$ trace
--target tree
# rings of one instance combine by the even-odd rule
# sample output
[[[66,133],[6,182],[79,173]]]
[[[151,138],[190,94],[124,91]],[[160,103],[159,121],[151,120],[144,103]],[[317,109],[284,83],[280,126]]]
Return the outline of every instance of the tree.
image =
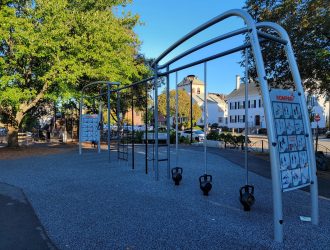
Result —
[[[118,17],[112,12],[115,6],[128,4],[131,0],[81,0],[77,1],[65,0],[5,0],[0,2],[0,17],[1,21],[0,32],[0,110],[1,122],[8,124],[9,134],[9,146],[18,146],[17,131],[20,126],[25,115],[43,99],[56,99],[60,96],[63,101],[73,97],[77,100],[79,91],[86,83],[97,80],[109,80],[128,84],[146,74],[149,70],[139,58],[138,51],[139,41],[133,30],[138,21],[138,17],[127,13]]]
[[[314,94],[316,93],[330,95],[330,44],[329,40],[330,36],[330,6],[328,1],[324,0],[271,0],[265,1],[251,0],[247,0],[245,7],[255,20],[259,21],[271,21],[280,24],[288,32],[293,48],[303,82],[305,88]],[[269,84],[274,87],[292,87],[292,78],[282,45],[270,41],[262,44],[262,48],[266,71]],[[251,58],[249,74],[256,82],[256,70]]]
[[[186,91],[182,90],[178,90],[178,117],[184,117],[188,118],[188,122],[190,125],[190,97],[188,93]],[[164,116],[166,116],[166,93],[162,93],[158,98],[159,103],[158,109],[160,114]],[[193,110],[192,114],[193,122],[197,122],[196,121],[201,118],[202,112],[197,103],[193,103]],[[175,90],[171,90],[170,93],[170,116],[175,116],[175,111],[176,113],[175,106]]]

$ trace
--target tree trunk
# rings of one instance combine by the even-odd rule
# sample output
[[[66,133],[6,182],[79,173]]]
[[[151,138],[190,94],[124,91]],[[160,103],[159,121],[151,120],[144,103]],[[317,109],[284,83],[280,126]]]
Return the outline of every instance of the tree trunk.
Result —
[[[18,140],[18,130],[17,128],[12,126],[8,126],[8,147],[19,147]]]

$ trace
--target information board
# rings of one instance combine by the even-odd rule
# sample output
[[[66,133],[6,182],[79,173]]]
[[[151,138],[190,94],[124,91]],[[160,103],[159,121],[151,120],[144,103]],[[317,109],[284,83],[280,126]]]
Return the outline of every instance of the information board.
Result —
[[[81,141],[91,141],[98,142],[100,138],[99,121],[100,121],[99,116],[100,115],[94,114],[84,114],[86,115],[82,115],[82,121],[81,130],[82,128],[81,135]]]
[[[305,135],[309,134],[303,121],[300,103],[300,98],[298,98],[298,93],[294,91],[278,89],[271,89],[270,94],[275,123],[275,129],[277,140],[277,148],[280,166],[279,167],[280,175],[281,177],[282,191],[287,191],[296,189],[310,184],[311,176],[310,170],[311,162],[310,156],[313,149],[308,149],[307,144],[309,138]]]

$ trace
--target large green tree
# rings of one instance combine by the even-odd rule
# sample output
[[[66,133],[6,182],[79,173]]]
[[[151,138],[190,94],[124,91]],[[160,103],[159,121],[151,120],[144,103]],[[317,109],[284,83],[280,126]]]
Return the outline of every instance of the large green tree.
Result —
[[[246,8],[256,21],[271,21],[279,24],[288,32],[293,48],[303,82],[305,88],[313,93],[329,95],[330,93],[330,5],[328,0],[269,0],[265,1],[255,0],[246,0]],[[264,60],[267,74],[270,84],[275,87],[282,86],[288,86],[293,82],[284,51],[283,46],[273,42],[265,42],[262,46]],[[256,71],[251,60],[250,63],[250,75],[256,79]]]
[[[178,117],[186,117],[188,120],[188,124],[190,124],[190,109],[191,111],[190,104],[191,100],[189,95],[186,91],[182,90],[178,90]],[[163,94],[159,95],[158,102],[159,100],[158,107],[159,113],[164,116],[166,116],[166,93],[161,93]],[[196,121],[201,118],[202,112],[197,103],[193,103],[192,110],[192,118],[193,122],[197,122]],[[170,94],[170,116],[175,116],[176,109],[175,108],[175,99],[176,91],[171,89]]]
[[[78,90],[88,82],[98,80],[110,80],[127,84],[146,74],[147,69],[141,60],[137,60],[139,41],[133,30],[138,21],[138,17],[126,13],[119,15],[114,15],[114,7],[127,4],[131,0],[5,0],[0,3],[0,110],[1,122],[8,124],[9,132],[9,146],[17,146],[17,131],[25,115],[42,100],[49,98],[56,99],[59,95],[62,100],[77,97]]]

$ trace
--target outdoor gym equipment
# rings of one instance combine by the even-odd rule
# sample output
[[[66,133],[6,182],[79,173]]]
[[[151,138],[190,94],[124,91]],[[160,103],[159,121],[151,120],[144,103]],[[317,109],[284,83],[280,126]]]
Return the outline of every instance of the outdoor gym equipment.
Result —
[[[251,207],[254,203],[255,202],[254,193],[254,186],[250,185],[246,185],[242,187],[241,187],[239,192],[240,194],[240,201],[244,208],[244,211],[250,211]]]
[[[98,146],[98,152],[99,154],[101,149],[100,144],[100,123],[102,120],[102,103],[101,98],[105,95],[107,95],[107,110],[108,124],[107,122],[108,132],[107,140],[108,148],[108,160],[110,163],[110,129],[111,131],[110,122],[110,95],[112,91],[111,88],[120,84],[116,82],[104,81],[95,81],[97,82],[92,82],[86,85],[82,88],[79,108],[80,116],[79,114],[80,119],[79,124],[79,154],[82,154],[82,141],[92,141],[97,142]],[[99,111],[98,115],[94,115],[89,117],[83,117],[83,104],[85,98],[92,98],[95,103],[95,98],[99,98]],[[100,92],[99,95],[86,96],[85,92],[88,87],[100,86],[99,88]],[[106,88],[106,92],[104,93],[102,88]]]
[[[179,185],[181,180],[182,180],[182,176],[183,170],[181,167],[175,167],[171,169],[172,177],[172,178],[175,183],[175,185]]]
[[[204,175],[203,175],[199,177],[200,187],[203,192],[203,195],[208,196],[208,193],[211,191],[212,187],[212,176],[208,174],[207,173],[207,152],[206,137],[205,137],[203,142],[204,150],[204,171],[205,169]],[[203,110],[204,116],[204,134],[206,135],[208,131],[208,118],[207,91],[207,62],[204,62],[204,106]]]
[[[300,76],[288,34],[282,27],[274,23],[268,22],[255,23],[251,16],[244,10],[234,9],[217,16],[193,30],[172,45],[166,50],[153,62],[154,76],[155,82],[160,77],[168,75],[233,53],[241,51],[247,48],[251,48],[256,67],[257,75],[262,97],[268,136],[271,165],[273,208],[274,214],[273,219],[275,240],[279,242],[283,242],[283,215],[282,192],[292,190],[301,187],[290,181],[290,175],[293,171],[296,177],[298,171],[290,169],[280,168],[280,157],[287,157],[283,151],[279,142],[283,139],[277,133],[275,120],[280,118],[274,116],[274,110],[277,102],[279,108],[282,105],[294,105],[298,106],[301,114],[299,121],[301,123],[306,149],[303,153],[306,160],[307,167],[301,170],[301,176],[303,173],[306,180],[302,186],[310,186],[311,200],[311,223],[317,225],[319,221],[318,204],[318,193],[316,171],[315,156],[313,150],[313,146],[311,130],[305,96]],[[268,40],[283,45],[293,78],[295,92],[289,89],[280,91],[269,87],[260,45]],[[191,48],[169,60],[165,64],[159,65],[162,60],[178,47],[189,39],[212,26],[230,17],[236,17],[240,18],[244,21],[245,27],[213,38]],[[241,45],[225,51],[214,54],[192,62],[174,67],[170,69],[169,67],[183,58],[210,45],[241,34],[245,34],[248,41]],[[155,128],[155,172],[156,180],[158,180],[158,125],[156,121]],[[157,88],[155,88],[155,120],[158,121],[158,95]],[[290,100],[294,100],[294,104],[290,104]]]
[[[159,159],[158,128],[158,79],[164,76],[167,78],[166,94],[167,107],[166,105],[167,113],[166,119],[167,123],[167,167],[168,177],[170,176],[169,133],[169,74],[177,72],[234,53],[241,51],[247,48],[251,48],[256,67],[257,75],[262,97],[268,137],[271,167],[272,184],[274,237],[276,241],[283,242],[283,215],[282,192],[293,190],[305,186],[310,186],[311,208],[311,221],[315,226],[319,223],[318,200],[318,184],[316,174],[316,168],[311,129],[305,95],[300,76],[288,34],[282,27],[275,23],[267,22],[255,23],[251,16],[247,12],[243,10],[234,9],[217,16],[193,30],[172,45],[159,56],[151,65],[154,73],[153,77],[144,80],[140,82],[152,81],[154,86],[154,92],[155,148],[155,179],[159,180],[159,162],[166,159]],[[294,86],[294,91],[289,89],[274,89],[269,87],[260,45],[260,44],[269,41],[281,44],[284,48],[287,60],[292,74]],[[244,22],[245,27],[213,38],[191,48],[174,57],[161,65],[158,64],[179,46],[189,39],[212,26],[230,17],[236,17],[241,18]],[[304,151],[298,152],[289,151],[289,146],[279,142],[289,142],[286,134],[278,134],[276,125],[280,119],[294,119],[284,117],[281,113],[281,107],[293,106],[298,107],[299,113],[299,117],[294,118],[299,124],[301,133],[299,135],[305,143],[305,147]],[[238,35],[246,35],[247,42],[241,45],[228,50],[217,53],[189,63],[173,67],[174,63],[187,56],[208,46]],[[301,155],[304,162],[300,168],[296,161],[293,169],[282,166],[283,158],[290,157],[290,153],[296,160]],[[210,189],[210,185],[212,178],[206,174],[200,177],[200,184]],[[252,189],[247,192],[242,193],[242,197],[248,196],[245,200],[251,204]],[[298,182],[289,177],[295,176]],[[243,187],[242,192],[248,188]]]
[[[246,47],[245,52],[245,118],[246,116],[245,123],[245,160],[246,178],[246,182],[245,186],[241,187],[239,191],[240,196],[239,197],[240,203],[243,205],[244,211],[250,211],[251,207],[254,203],[255,202],[254,191],[254,187],[253,185],[249,185],[249,179],[248,158],[248,104],[247,106],[248,100],[248,50]]]
[[[212,175],[205,174],[199,177],[200,188],[203,192],[203,195],[208,196],[209,191],[212,189]]]
[[[175,159],[176,163],[176,167],[171,170],[172,174],[172,178],[175,183],[175,185],[179,185],[180,181],[182,180],[182,176],[183,170],[181,167],[178,167],[178,144],[179,140],[178,135],[178,72],[176,72],[175,79],[175,94],[176,92],[175,101],[175,125],[176,131],[175,144],[176,142],[175,149],[176,149],[175,153],[176,157]]]

